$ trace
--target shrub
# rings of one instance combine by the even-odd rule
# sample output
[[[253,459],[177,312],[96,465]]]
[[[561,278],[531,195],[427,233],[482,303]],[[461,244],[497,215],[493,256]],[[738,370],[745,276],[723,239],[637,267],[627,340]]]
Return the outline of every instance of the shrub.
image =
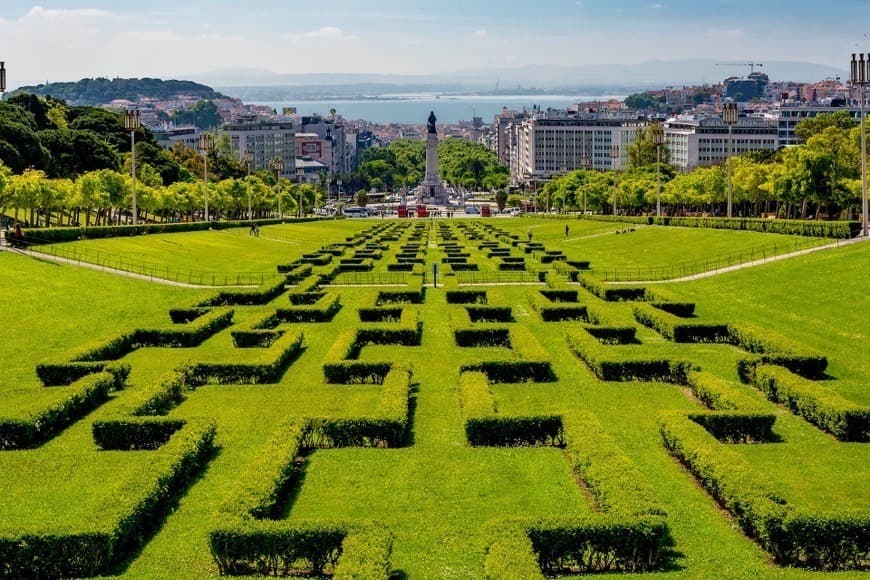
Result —
[[[456,344],[461,347],[500,347],[511,348],[510,330],[507,328],[470,328],[458,329],[454,331],[454,335]]]
[[[387,307],[383,308],[359,308],[358,312],[361,322],[377,323],[390,322],[399,322],[403,312],[403,308],[397,307]]]
[[[860,406],[845,399],[824,385],[807,380],[780,367],[764,365],[756,368],[755,377],[755,384],[770,400],[783,404],[793,412],[842,441],[870,442],[870,407]]]
[[[151,450],[159,448],[166,444],[174,434],[184,426],[185,422],[181,420],[168,420],[164,418],[150,417],[143,417],[139,418],[104,420],[94,422],[92,426],[92,433],[95,443],[103,450]]]
[[[487,294],[485,291],[475,290],[449,290],[446,292],[447,304],[474,304],[483,305],[487,304]]]
[[[466,306],[465,309],[469,316],[470,322],[475,323],[508,323],[514,321],[511,307],[491,306],[479,305],[481,306]]]
[[[484,577],[488,580],[544,580],[544,576],[541,571],[532,542],[521,525],[492,525],[489,535],[495,538],[487,548],[484,564]]]
[[[218,362],[197,362],[192,364],[190,372],[191,380],[198,384],[213,382],[220,384],[270,384],[279,382],[286,369],[301,349],[303,340],[303,332],[288,332],[278,339],[253,362],[222,363]]]
[[[732,411],[736,410],[756,412],[765,410],[765,405],[744,393],[742,389],[736,388],[720,378],[708,372],[701,372],[693,371],[687,374],[687,382],[697,398],[709,408],[718,411]]]
[[[357,358],[362,347],[358,340],[358,329],[349,329],[339,335],[324,359],[323,370],[326,382],[332,384],[357,384],[366,383],[381,384],[392,367],[391,362],[364,362],[353,360]]]
[[[636,320],[642,324],[655,330],[665,338],[680,343],[713,343],[730,342],[730,334],[728,324],[703,322],[688,322],[684,319],[648,304],[641,303],[633,305],[633,313]]]
[[[288,308],[281,308],[277,309],[275,314],[281,322],[293,323],[323,323],[331,321],[341,308],[341,295],[337,292],[327,292],[319,297],[317,301],[310,305],[306,305],[292,306]]]
[[[372,525],[357,529],[352,529],[345,538],[342,544],[342,554],[336,565],[333,576],[334,580],[387,580],[392,577],[391,560],[393,541],[392,534],[382,526]]]
[[[233,343],[236,348],[268,348],[278,338],[283,335],[283,331],[251,329],[240,329],[231,332]]]
[[[725,443],[760,443],[772,440],[772,428],[775,421],[775,415],[768,413],[757,413],[721,411],[713,413],[691,413],[689,418],[703,427],[718,440]]]
[[[702,217],[684,218],[666,216],[658,217],[596,216],[596,221],[602,221],[698,228],[741,230],[813,237],[848,239],[857,236],[860,232],[861,226],[860,222],[842,221],[796,220],[745,218]]]
[[[197,304],[198,307],[231,306],[256,305],[263,305],[270,302],[282,294],[285,290],[286,285],[286,281],[283,277],[276,280],[265,283],[255,289],[225,290],[220,292],[216,295]]]
[[[571,304],[567,302],[554,302],[550,300],[545,296],[544,291],[533,291],[528,291],[527,295],[530,306],[540,315],[543,321],[548,322],[577,321],[588,321],[586,305],[575,304]],[[576,302],[576,290],[574,294]]]
[[[593,277],[588,275],[581,275],[578,279],[579,283],[590,292],[603,300],[611,302],[628,301],[641,301],[645,299],[647,290],[643,287],[615,286],[609,286],[599,279]]]
[[[622,356],[616,347],[604,346],[585,329],[568,331],[567,338],[569,347],[601,380],[621,382],[637,380],[646,381],[658,381],[679,384],[686,384],[686,376],[692,365],[686,362],[661,359]]]
[[[85,377],[66,388],[68,396],[34,411],[26,418],[0,417],[0,449],[23,449],[36,447],[53,437],[68,426],[105,402],[111,390],[122,388],[129,372],[129,367],[125,367],[117,373],[102,372]]]
[[[771,364],[783,366],[795,373],[810,379],[818,379],[823,378],[828,362],[824,355],[816,351],[780,335],[748,324],[731,324],[728,329],[731,343],[759,356],[746,358],[738,361],[738,372],[744,382],[751,382],[755,366],[759,364]]]

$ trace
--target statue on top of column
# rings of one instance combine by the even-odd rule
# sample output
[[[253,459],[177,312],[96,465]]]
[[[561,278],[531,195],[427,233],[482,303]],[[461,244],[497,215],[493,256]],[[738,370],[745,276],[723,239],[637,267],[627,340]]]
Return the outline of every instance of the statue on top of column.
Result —
[[[428,119],[428,134],[437,134],[436,125],[437,120],[433,110],[431,111]]]

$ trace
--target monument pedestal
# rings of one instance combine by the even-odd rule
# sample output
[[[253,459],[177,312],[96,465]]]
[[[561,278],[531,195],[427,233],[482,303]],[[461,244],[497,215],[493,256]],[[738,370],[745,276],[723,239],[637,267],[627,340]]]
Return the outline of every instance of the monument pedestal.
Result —
[[[424,179],[417,189],[416,203],[443,205],[448,204],[448,194],[440,178],[438,155],[438,137],[435,125],[436,119],[433,112],[429,116],[426,150],[426,171]]]

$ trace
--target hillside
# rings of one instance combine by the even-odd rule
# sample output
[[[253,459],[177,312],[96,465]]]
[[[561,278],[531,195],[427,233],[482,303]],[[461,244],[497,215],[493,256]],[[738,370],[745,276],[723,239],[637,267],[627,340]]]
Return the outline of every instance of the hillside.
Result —
[[[165,100],[178,96],[186,96],[206,100],[228,98],[222,94],[215,91],[210,87],[190,81],[153,79],[155,78],[130,79],[118,78],[113,79],[99,78],[88,78],[75,82],[61,82],[19,87],[13,94],[22,93],[29,93],[62,99],[73,105],[102,105],[118,99],[136,101],[142,98],[150,98]]]

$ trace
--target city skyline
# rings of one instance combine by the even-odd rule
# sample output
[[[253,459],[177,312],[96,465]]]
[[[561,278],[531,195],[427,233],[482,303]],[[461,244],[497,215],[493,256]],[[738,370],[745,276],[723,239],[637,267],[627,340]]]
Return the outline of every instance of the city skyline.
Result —
[[[4,46],[0,59],[7,61],[10,88],[33,83],[67,81],[96,76],[186,78],[226,69],[259,69],[281,74],[328,73],[434,74],[454,71],[548,65],[637,64],[651,59],[676,60],[688,57],[740,61],[790,60],[826,64],[846,71],[850,52],[869,52],[870,3],[853,0],[834,0],[824,3],[777,0],[763,3],[733,0],[700,3],[681,0],[606,2],[598,0],[540,0],[532,13],[520,0],[474,3],[451,0],[429,3],[418,0],[372,0],[363,9],[353,0],[334,0],[317,5],[264,0],[250,11],[240,2],[195,0],[181,4],[167,0],[155,0],[146,7],[130,1],[82,0],[43,1],[7,0],[0,28]]]

